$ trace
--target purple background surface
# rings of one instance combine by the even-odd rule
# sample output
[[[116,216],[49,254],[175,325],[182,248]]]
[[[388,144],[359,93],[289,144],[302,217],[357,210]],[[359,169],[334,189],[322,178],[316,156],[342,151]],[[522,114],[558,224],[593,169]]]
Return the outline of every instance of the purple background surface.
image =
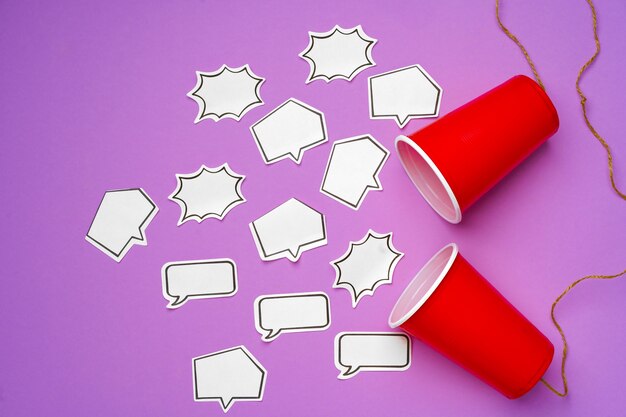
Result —
[[[574,279],[583,275],[616,273],[625,267],[626,205],[609,189],[605,153],[585,127],[574,87],[576,72],[593,51],[590,12],[584,1],[505,1],[502,17],[532,53],[561,117],[561,128],[557,135],[467,213],[461,226],[446,224],[427,206],[404,173],[394,152],[380,175],[385,191],[370,193],[357,213],[318,192],[332,141],[369,132],[390,149],[399,130],[392,120],[368,120],[367,76],[416,63],[422,64],[444,89],[442,115],[517,73],[530,73],[520,51],[496,27],[493,1],[349,2],[176,2],[68,2],[0,1],[1,172],[2,294],[0,309],[0,415],[8,417],[54,415],[126,416],[223,415],[217,403],[194,403],[190,358],[244,343],[269,371],[264,401],[235,403],[228,415],[303,416],[410,414],[425,416],[624,415],[626,398],[623,394],[626,280],[584,283],[563,302],[557,312],[572,348],[567,370],[573,394],[561,400],[540,385],[520,400],[509,401],[425,346],[414,343],[412,368],[404,372],[365,373],[341,382],[333,363],[333,338],[338,331],[384,331],[389,310],[409,279],[438,248],[454,240],[467,258],[561,349],[561,342],[548,317],[551,301]],[[621,1],[597,1],[603,52],[584,80],[592,120],[614,148],[618,184],[626,188],[624,40],[626,36],[626,4]],[[326,214],[329,245],[305,253],[299,262],[261,262],[246,224],[291,197],[299,198]],[[147,230],[148,247],[133,247],[120,265],[83,240],[104,190],[142,186],[161,209]],[[291,96],[325,112],[331,142],[305,152],[301,167],[288,160],[265,167],[247,127]],[[359,240],[370,228],[382,233],[393,231],[395,247],[407,253],[397,267],[393,285],[382,286],[353,310],[346,290],[330,288],[335,276],[329,262],[343,254],[350,240]],[[260,91],[266,104],[249,112],[239,123],[229,120],[192,124],[198,105],[184,95],[195,85],[195,70],[213,71],[223,65],[248,65],[267,80]],[[327,31],[336,24],[349,27],[359,24],[379,42],[372,51],[377,64],[351,81],[304,83],[309,65],[297,55],[308,45],[307,31]],[[222,222],[212,219],[176,227],[180,207],[166,198],[176,188],[175,173],[193,173],[200,165],[217,166],[225,162],[247,177],[242,188],[248,202],[233,209]],[[239,267],[239,292],[233,298],[190,301],[177,311],[168,311],[161,293],[160,267],[167,261],[232,257]],[[332,303],[332,326],[324,332],[287,334],[266,345],[254,329],[252,302],[260,294],[327,291]],[[558,354],[546,378],[558,384]],[[412,132],[431,120],[412,121],[403,131]]]

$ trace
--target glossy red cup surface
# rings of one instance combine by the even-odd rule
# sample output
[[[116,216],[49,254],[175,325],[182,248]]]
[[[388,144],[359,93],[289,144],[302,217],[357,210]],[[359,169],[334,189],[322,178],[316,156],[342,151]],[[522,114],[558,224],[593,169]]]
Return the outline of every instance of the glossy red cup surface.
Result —
[[[539,381],[552,361],[554,349],[550,341],[511,304],[477,271],[460,255],[456,244],[450,244],[438,252],[422,269],[409,284],[398,300],[389,318],[389,325],[393,328],[399,327],[431,347],[476,376],[509,398],[518,398],[530,390]]]
[[[469,207],[558,130],[559,121],[556,109],[547,95],[536,82],[525,76],[518,75],[460,107],[420,130],[408,136],[399,136],[396,140],[396,149],[403,166],[417,188],[432,207],[445,219],[452,223],[459,223],[464,212]]]

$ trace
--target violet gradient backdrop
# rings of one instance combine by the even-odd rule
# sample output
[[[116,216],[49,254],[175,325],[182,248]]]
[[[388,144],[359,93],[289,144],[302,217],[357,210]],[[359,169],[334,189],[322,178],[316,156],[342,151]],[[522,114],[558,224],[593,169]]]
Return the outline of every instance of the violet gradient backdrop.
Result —
[[[390,149],[399,130],[391,120],[368,120],[367,76],[415,63],[423,65],[444,89],[442,115],[514,75],[529,72],[521,53],[496,27],[493,1],[337,2],[110,2],[0,1],[1,160],[3,301],[0,307],[0,416],[219,416],[219,404],[192,401],[191,357],[244,343],[269,371],[264,401],[235,403],[228,415],[299,416],[417,415],[422,416],[624,416],[626,281],[584,283],[559,307],[558,314],[572,346],[567,369],[573,394],[561,400],[540,385],[520,400],[509,401],[422,344],[414,343],[412,368],[402,373],[363,373],[348,381],[339,381],[333,362],[333,337],[342,330],[384,331],[389,310],[408,280],[435,251],[451,240],[459,243],[463,254],[561,349],[548,315],[551,300],[573,279],[590,273],[611,274],[626,268],[626,205],[609,189],[604,151],[584,127],[574,86],[576,72],[593,50],[590,14],[585,1],[504,1],[503,18],[531,51],[562,119],[559,133],[469,212],[460,226],[448,225],[432,212],[407,179],[394,152],[382,172],[383,192],[371,192],[357,213],[317,192],[333,140],[369,132]],[[626,5],[621,1],[597,1],[603,52],[584,80],[593,122],[614,147],[617,181],[626,188],[626,145],[624,141]],[[305,253],[299,262],[261,262],[246,224],[292,196],[301,199],[327,214],[329,245]],[[248,126],[292,95],[325,112],[331,142],[306,152],[301,167],[287,160],[265,167],[248,130]],[[148,247],[135,246],[119,265],[83,239],[104,190],[142,186],[161,209],[147,231]],[[330,288],[335,275],[328,262],[343,254],[350,240],[359,240],[370,227],[379,232],[394,232],[394,244],[407,254],[397,267],[393,285],[383,286],[352,310],[347,291]],[[224,63],[233,66],[248,64],[267,80],[261,91],[266,104],[249,112],[239,123],[229,120],[193,124],[197,104],[184,96],[195,84],[194,70],[215,70]],[[235,171],[248,175],[242,190],[249,202],[234,209],[222,222],[213,219],[176,227],[180,207],[166,198],[176,186],[174,173],[194,172],[202,163],[213,167],[227,161]],[[307,31],[327,31],[337,23],[347,28],[358,24],[379,41],[372,52],[377,64],[351,81],[304,83],[309,65],[297,55],[307,44]],[[178,311],[167,311],[161,292],[160,267],[167,261],[231,256],[238,264],[240,289],[234,298],[191,301]],[[328,331],[283,335],[270,344],[263,343],[254,328],[252,302],[258,294],[325,290],[331,298],[333,322]],[[558,384],[558,355],[546,378]],[[432,121],[412,121],[404,131],[411,132]]]

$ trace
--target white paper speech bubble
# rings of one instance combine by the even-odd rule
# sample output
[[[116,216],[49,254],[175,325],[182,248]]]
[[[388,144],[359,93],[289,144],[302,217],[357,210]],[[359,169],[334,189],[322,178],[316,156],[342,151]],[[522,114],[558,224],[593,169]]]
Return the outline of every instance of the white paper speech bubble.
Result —
[[[306,60],[310,66],[310,72],[306,82],[307,84],[317,79],[321,79],[327,82],[336,79],[352,80],[359,72],[375,65],[371,51],[377,40],[367,36],[360,25],[350,29],[344,29],[337,25],[332,30],[323,33],[309,32],[309,43],[307,47],[299,56]]]
[[[168,198],[178,204],[181,209],[181,215],[178,222],[179,226],[185,222],[192,219],[199,223],[208,218],[215,218],[222,220],[229,211],[236,206],[247,201],[241,192],[241,185],[246,176],[235,173],[226,163],[216,168],[209,168],[203,165],[194,173],[188,174],[176,174],[177,182],[177,188]]]
[[[85,239],[103,252],[118,262],[122,259],[134,244],[146,246],[147,242],[144,234],[147,227],[158,211],[157,207],[147,194],[140,188],[107,191],[103,197],[88,231]]]
[[[351,242],[348,250],[342,257],[330,263],[336,271],[336,278],[333,287],[346,289],[352,296],[352,307],[355,308],[364,295],[372,295],[379,286],[385,284],[391,284],[395,267],[404,254],[396,250],[392,241],[392,233],[383,235],[370,230],[359,242]]]
[[[363,371],[402,371],[408,369],[411,364],[411,340],[406,334],[389,332],[341,332],[335,338],[335,366],[340,372],[338,379],[348,379]]]
[[[219,401],[224,412],[228,411],[233,404],[238,401],[262,401],[267,373],[265,369],[244,345],[193,358],[192,359],[194,396],[194,401]]]
[[[414,65],[369,77],[369,103],[371,119],[394,119],[401,128],[405,126],[409,120],[416,118],[438,117],[443,90],[425,70],[419,65]]]
[[[270,164],[289,157],[299,165],[301,161],[304,151],[328,141],[324,114],[318,110],[291,97],[249,128],[266,164]]]
[[[248,65],[234,69],[224,65],[219,70],[212,72],[206,72],[196,71],[197,82],[195,88],[186,95],[198,103],[199,111],[193,123],[197,123],[208,118],[217,121],[223,118],[231,118],[239,121],[245,113],[253,108],[263,104],[260,94],[260,88],[265,79],[254,74]]]
[[[272,341],[282,333],[289,333],[315,331],[319,331],[327,329],[331,325],[330,306],[328,296],[322,292],[312,292],[310,293],[265,295],[259,297],[255,300],[254,309],[256,330],[262,335],[262,340],[266,342]]]
[[[293,262],[297,262],[303,252],[326,244],[327,240],[325,219],[324,215],[296,199],[292,198],[251,223],[249,225],[261,259],[268,261],[282,258],[286,258]]]
[[[389,155],[389,151],[369,135],[364,135],[335,141],[329,158],[320,191],[324,194],[355,210],[359,208],[369,190],[382,190],[383,188],[379,181],[378,176]]]
[[[173,309],[180,307],[189,299],[201,299],[233,296],[237,291],[237,276],[235,263],[230,259],[213,259],[207,260],[172,262],[166,263],[162,269],[162,289],[164,298],[169,301],[168,308]]]

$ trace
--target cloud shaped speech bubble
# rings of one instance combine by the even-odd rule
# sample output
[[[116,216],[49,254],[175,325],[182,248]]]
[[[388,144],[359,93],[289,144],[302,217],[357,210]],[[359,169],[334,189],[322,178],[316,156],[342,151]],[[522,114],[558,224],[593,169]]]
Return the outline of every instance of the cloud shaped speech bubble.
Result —
[[[162,289],[164,298],[169,302],[167,308],[174,309],[180,307],[190,298],[197,299],[225,297],[233,296],[237,291],[237,276],[235,263],[230,259],[213,259],[207,260],[172,262],[166,263],[162,268]]]
[[[236,206],[247,201],[241,193],[241,185],[246,176],[235,173],[226,163],[217,168],[208,168],[203,165],[194,173],[188,174],[176,174],[177,182],[177,188],[168,198],[178,204],[181,209],[181,215],[178,222],[179,226],[189,220],[194,219],[199,223],[207,218],[215,218],[222,220],[229,211]]]
[[[306,82],[307,84],[317,79],[322,79],[327,82],[337,79],[351,80],[360,72],[375,65],[371,51],[377,40],[367,36],[360,25],[350,29],[344,29],[337,25],[332,30],[323,33],[309,32],[309,43],[307,48],[298,55],[310,64],[310,72]]]
[[[328,141],[324,114],[318,110],[294,98],[290,98],[250,127],[251,132],[266,164],[270,164],[286,158],[290,158],[299,165],[304,151]]]
[[[410,119],[419,118],[438,117],[443,90],[427,72],[418,64],[369,77],[369,102],[371,119],[394,119],[400,128],[404,127]]]
[[[348,379],[363,371],[402,371],[408,369],[411,364],[411,340],[406,334],[395,332],[341,332],[335,338],[335,366],[340,372],[338,379]]]
[[[208,118],[218,121],[224,118],[231,118],[239,121],[245,113],[253,108],[263,104],[260,94],[260,88],[265,79],[254,74],[248,65],[234,69],[224,65],[219,70],[212,72],[206,72],[196,71],[197,82],[195,88],[186,95],[198,103],[199,111],[193,123],[197,123]]]
[[[329,158],[320,191],[324,194],[355,210],[359,208],[369,190],[382,190],[383,188],[379,181],[378,176],[389,155],[389,151],[369,135],[364,135],[335,141]]]
[[[322,292],[313,292],[309,293],[265,295],[259,296],[255,301],[254,308],[256,329],[262,336],[262,341],[269,342],[275,339],[279,334],[284,333],[319,331],[327,329],[331,325],[330,306],[328,296]]]
[[[324,215],[296,199],[292,198],[251,223],[250,228],[261,259],[268,261],[282,258],[286,258],[293,262],[297,262],[303,252],[326,244],[327,240],[325,219]]]
[[[158,211],[157,207],[147,194],[141,188],[114,190],[105,192],[86,236],[86,240],[119,263],[134,244],[143,245],[147,244],[144,234],[146,229]]]
[[[236,401],[262,401],[267,373],[265,369],[259,362],[248,350],[245,346],[241,345],[192,359],[194,396],[194,401],[219,401],[223,411],[227,412]]]
[[[355,308],[363,296],[372,295],[379,286],[385,284],[391,284],[395,267],[404,254],[396,250],[392,242],[392,233],[382,235],[370,230],[359,242],[351,242],[348,250],[342,257],[330,263],[336,271],[336,278],[332,288],[343,288],[349,291],[352,297],[352,307]]]

